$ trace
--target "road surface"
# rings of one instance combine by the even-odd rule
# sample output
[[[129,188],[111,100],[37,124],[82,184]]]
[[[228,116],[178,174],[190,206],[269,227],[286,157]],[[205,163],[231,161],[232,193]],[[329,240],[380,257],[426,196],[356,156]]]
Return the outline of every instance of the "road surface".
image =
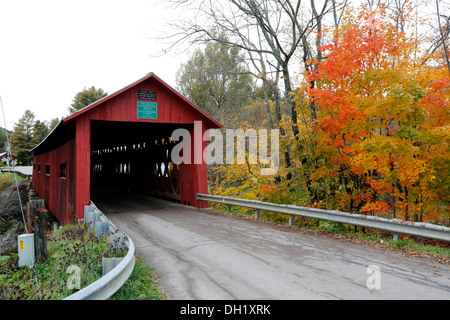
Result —
[[[129,235],[135,243],[137,252],[154,271],[164,288],[173,299],[201,300],[205,299],[242,300],[246,299],[277,300],[306,299],[413,299],[450,300],[450,267],[414,257],[406,257],[399,254],[344,240],[326,237],[310,232],[276,226],[257,221],[209,213],[202,210],[146,197],[129,194],[129,198],[116,196],[99,197],[93,201],[116,226]]]
[[[32,176],[33,168],[32,166],[17,166],[13,168],[7,168],[0,170],[3,172],[14,172],[14,171],[21,174],[25,176],[31,177]]]

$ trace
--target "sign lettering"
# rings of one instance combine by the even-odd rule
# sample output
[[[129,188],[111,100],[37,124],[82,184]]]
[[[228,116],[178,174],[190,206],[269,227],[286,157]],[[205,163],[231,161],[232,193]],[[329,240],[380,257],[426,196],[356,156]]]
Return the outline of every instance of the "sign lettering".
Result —
[[[139,100],[143,100],[156,101],[156,92],[154,91],[139,90],[138,97]]]

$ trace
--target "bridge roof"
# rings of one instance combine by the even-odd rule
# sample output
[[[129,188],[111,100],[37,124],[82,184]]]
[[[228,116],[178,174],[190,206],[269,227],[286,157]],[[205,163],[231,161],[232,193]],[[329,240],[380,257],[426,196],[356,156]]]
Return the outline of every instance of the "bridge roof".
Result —
[[[202,119],[208,123],[210,127],[215,128],[220,128],[223,126],[215,120],[209,115],[178,92],[158,77],[152,72],[149,72],[146,76],[119,90],[103,98],[98,100],[75,113],[63,119],[63,123],[67,123],[75,119],[110,100],[115,97],[136,86],[147,80],[151,79],[155,79],[172,93],[182,99],[191,110],[192,111],[199,114]]]
[[[223,126],[215,120],[209,115],[178,92],[151,72],[145,76],[129,85],[103,98],[98,100],[75,113],[68,116],[60,121],[60,123],[41,142],[30,151],[39,153],[46,152],[62,144],[75,137],[75,120],[84,116],[88,116],[88,117],[103,106],[108,106],[108,102],[112,101],[115,98],[124,94],[128,91],[135,90],[137,86],[147,81],[155,81],[171,95],[177,98],[181,103],[183,107],[177,109],[177,112],[183,111],[178,117],[186,116],[186,114],[194,114],[197,119],[205,122],[209,128],[220,128]],[[128,120],[129,122],[133,122],[133,120]],[[159,121],[159,123],[164,122],[165,121]]]

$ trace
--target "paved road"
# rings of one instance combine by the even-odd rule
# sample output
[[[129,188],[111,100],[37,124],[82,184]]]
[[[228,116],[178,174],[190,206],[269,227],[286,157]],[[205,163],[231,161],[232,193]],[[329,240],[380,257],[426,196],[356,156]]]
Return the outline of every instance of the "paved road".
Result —
[[[12,168],[8,169],[9,168],[2,169],[2,172],[13,172],[14,170],[18,173],[20,173],[26,176],[27,176],[31,177],[32,175],[33,167],[31,166],[16,166],[13,170]]]
[[[113,223],[132,238],[137,248],[137,253],[142,256],[145,262],[154,269],[163,286],[173,299],[190,299],[194,300],[213,299],[268,299],[272,300],[315,299],[450,299],[450,267],[412,257],[404,257],[397,253],[378,250],[368,246],[322,236],[289,228],[281,228],[261,222],[207,213],[200,210],[159,200],[153,201],[135,195],[126,200],[122,197],[99,198],[94,201]],[[380,284],[380,288],[369,289],[367,285],[368,279],[370,285]],[[379,274],[374,267],[369,266],[379,267]]]

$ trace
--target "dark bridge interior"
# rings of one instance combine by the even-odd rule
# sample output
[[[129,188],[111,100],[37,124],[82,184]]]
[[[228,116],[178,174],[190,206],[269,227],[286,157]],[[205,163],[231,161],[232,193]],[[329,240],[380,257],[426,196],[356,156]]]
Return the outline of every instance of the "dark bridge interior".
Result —
[[[170,156],[174,143],[169,140],[174,130],[184,126],[177,124],[143,123],[135,122],[92,121],[91,126],[91,198],[94,202],[107,197],[119,196],[122,192],[141,194],[147,194],[179,201],[180,195],[179,167],[171,162]]]

